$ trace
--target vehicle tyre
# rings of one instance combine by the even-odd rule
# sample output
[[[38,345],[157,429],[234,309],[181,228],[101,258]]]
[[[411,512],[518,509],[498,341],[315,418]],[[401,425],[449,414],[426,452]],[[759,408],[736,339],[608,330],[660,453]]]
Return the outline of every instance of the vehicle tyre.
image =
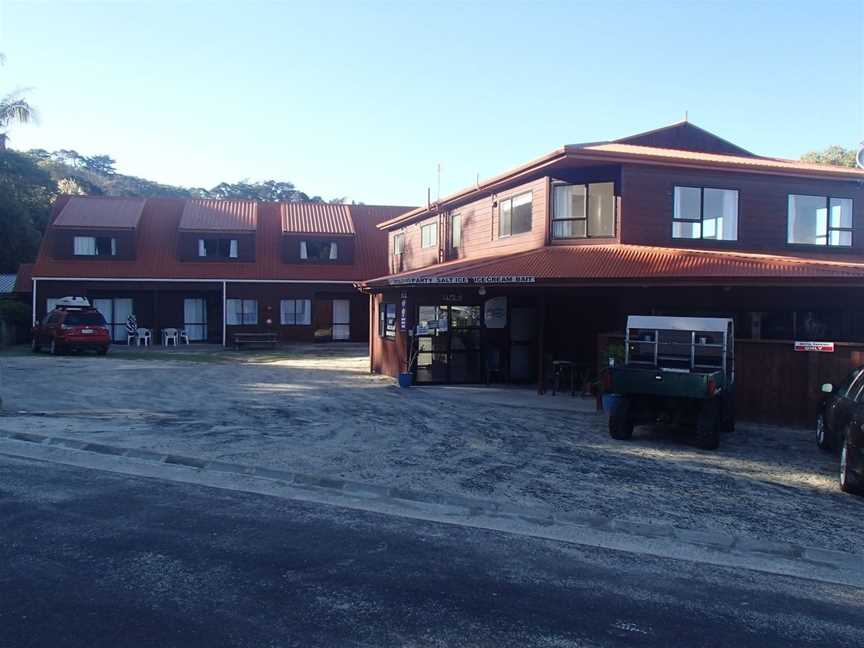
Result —
[[[854,494],[864,494],[864,490],[862,490],[862,485],[852,471],[851,466],[851,455],[853,451],[849,446],[848,437],[843,440],[840,458],[839,485],[843,492]]]
[[[735,431],[735,395],[734,391],[729,391],[721,396],[721,412],[720,433],[730,433]]]
[[[718,409],[718,404],[717,399],[708,399],[701,405],[697,419],[696,430],[696,445],[703,449],[711,450],[716,449],[719,445],[720,419]]]
[[[829,450],[831,446],[828,433],[826,428],[823,414],[820,413],[817,417],[816,424],[816,441],[819,448],[823,450]]]
[[[97,354],[101,356],[107,355],[109,347],[105,346],[97,348]]]
[[[38,353],[41,349],[41,345],[38,342],[37,338],[33,337],[31,341],[31,349],[34,353]]]
[[[623,397],[614,398],[609,414],[609,433],[612,438],[618,440],[628,440],[632,438],[634,425],[630,415],[630,399]]]

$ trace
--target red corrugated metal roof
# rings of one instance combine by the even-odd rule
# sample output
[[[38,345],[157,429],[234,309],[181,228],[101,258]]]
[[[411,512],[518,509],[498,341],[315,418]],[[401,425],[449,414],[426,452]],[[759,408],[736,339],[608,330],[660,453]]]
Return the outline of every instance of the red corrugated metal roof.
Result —
[[[257,203],[249,201],[215,200],[207,200],[199,199],[187,201],[183,210],[179,226],[180,230],[195,231],[235,232],[242,231],[255,231],[257,227]]]
[[[549,283],[614,282],[680,282],[741,281],[790,282],[812,280],[855,280],[859,282],[864,278],[864,261],[848,259],[836,260],[750,253],[697,250],[616,244],[609,245],[553,246],[516,254],[482,259],[451,262],[371,280],[367,284],[371,287],[417,283],[523,283],[527,281]],[[513,280],[500,282],[501,277]]]
[[[95,278],[285,280],[305,281],[359,281],[384,274],[387,270],[387,234],[376,227],[378,223],[410,209],[406,207],[347,205],[356,233],[353,265],[286,264],[282,260],[281,242],[282,238],[281,205],[276,203],[258,203],[257,210],[256,254],[254,262],[231,261],[219,262],[180,261],[177,254],[179,227],[185,204],[183,199],[151,198],[146,201],[137,234],[136,255],[135,260],[71,259],[53,259],[50,252],[53,248],[53,233],[50,227],[43,241],[32,275],[38,278],[56,277]],[[61,208],[65,197],[58,198],[57,209]]]
[[[70,196],[52,224],[58,227],[127,229],[137,227],[146,200],[142,198],[96,197]]]
[[[287,233],[304,233],[350,235],[356,234],[349,206],[344,204],[294,203],[283,203],[281,207],[282,232]]]

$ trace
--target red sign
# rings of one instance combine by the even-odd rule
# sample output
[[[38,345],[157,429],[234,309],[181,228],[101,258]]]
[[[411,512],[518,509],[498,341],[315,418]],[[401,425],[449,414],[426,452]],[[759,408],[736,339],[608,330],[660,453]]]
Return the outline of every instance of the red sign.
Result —
[[[794,350],[802,352],[823,352],[834,353],[834,342],[821,342],[799,341],[794,341]]]

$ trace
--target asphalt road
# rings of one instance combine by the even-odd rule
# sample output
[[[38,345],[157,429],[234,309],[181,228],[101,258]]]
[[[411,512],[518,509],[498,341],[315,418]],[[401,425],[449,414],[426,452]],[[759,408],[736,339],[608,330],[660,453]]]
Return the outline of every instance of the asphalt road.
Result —
[[[559,648],[574,646],[861,646],[864,636],[864,592],[854,588],[561,543],[182,484],[145,479],[0,456],[0,647],[184,646],[539,646]]]

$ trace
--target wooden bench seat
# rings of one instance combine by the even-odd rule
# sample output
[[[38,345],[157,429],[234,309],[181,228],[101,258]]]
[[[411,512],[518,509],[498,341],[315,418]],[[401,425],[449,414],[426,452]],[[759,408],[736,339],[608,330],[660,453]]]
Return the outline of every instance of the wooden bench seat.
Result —
[[[278,337],[276,333],[234,333],[233,340],[234,347],[238,350],[243,346],[252,346],[256,345],[267,346],[274,348],[278,342]]]

